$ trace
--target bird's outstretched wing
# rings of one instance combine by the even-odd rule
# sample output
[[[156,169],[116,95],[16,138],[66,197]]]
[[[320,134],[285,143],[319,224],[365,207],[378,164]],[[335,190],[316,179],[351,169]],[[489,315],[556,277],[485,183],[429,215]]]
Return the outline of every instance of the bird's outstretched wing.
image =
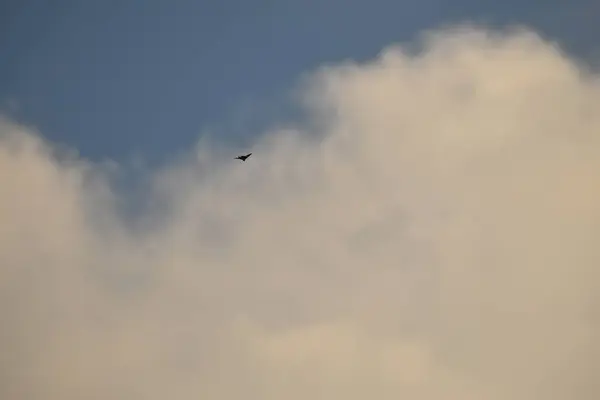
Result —
[[[247,153],[249,154],[239,156],[234,159],[238,159],[244,161],[253,154],[251,153]]]

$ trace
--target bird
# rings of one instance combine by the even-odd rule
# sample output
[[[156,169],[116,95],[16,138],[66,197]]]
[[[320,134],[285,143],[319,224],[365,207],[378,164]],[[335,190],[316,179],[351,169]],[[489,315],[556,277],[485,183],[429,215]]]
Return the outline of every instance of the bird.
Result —
[[[238,156],[239,157],[235,157],[235,159],[238,159],[245,162],[247,158],[251,156],[253,154],[251,153],[247,153],[249,154]]]

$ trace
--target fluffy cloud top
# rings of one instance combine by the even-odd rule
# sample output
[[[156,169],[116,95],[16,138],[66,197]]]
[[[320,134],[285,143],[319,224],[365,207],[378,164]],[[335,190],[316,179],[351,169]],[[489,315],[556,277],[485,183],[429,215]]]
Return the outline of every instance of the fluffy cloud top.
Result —
[[[311,111],[305,129],[274,130],[256,142],[250,161],[236,164],[226,149],[201,144],[193,155],[152,174],[143,214],[133,222],[119,211],[123,197],[110,186],[111,169],[59,152],[32,129],[4,119],[0,124],[0,318],[0,397],[8,399],[334,399],[388,399],[593,400],[600,395],[593,371],[599,371],[600,159],[600,80],[548,43],[528,31],[494,33],[465,27],[425,36],[418,51],[392,46],[371,63],[328,66],[312,74],[303,87],[302,100]]]

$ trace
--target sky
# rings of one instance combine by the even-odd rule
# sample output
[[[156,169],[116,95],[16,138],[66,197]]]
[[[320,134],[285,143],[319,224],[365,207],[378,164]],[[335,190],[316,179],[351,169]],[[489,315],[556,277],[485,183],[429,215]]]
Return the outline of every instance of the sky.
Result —
[[[390,43],[411,41],[420,31],[459,21],[476,21],[497,26],[520,23],[533,27],[578,56],[595,60],[600,29],[597,24],[600,11],[595,0],[498,1],[484,0],[426,0],[414,1],[376,0],[369,2],[355,0],[283,1],[263,0],[245,1],[137,0],[79,1],[5,0],[0,3],[1,26],[0,39],[0,108],[22,121],[36,125],[49,139],[77,148],[82,155],[96,160],[139,161],[157,165],[189,148],[199,136],[209,134],[242,149],[277,119],[294,119],[297,113],[287,93],[302,75],[326,63],[371,59]]]
[[[561,16],[540,7],[468,5],[426,9],[423,1],[409,6],[413,16],[376,6],[325,3],[287,12],[296,25],[258,15],[237,35],[223,29],[219,41],[191,38],[189,29],[222,29],[224,23],[209,17],[201,25],[191,9],[146,8],[136,24],[124,17],[134,6],[81,6],[53,11],[57,29],[51,36],[48,23],[33,9],[1,13],[10,23],[4,32],[21,32],[21,42],[3,34],[2,82],[6,106],[0,125],[0,398],[15,399],[278,399],[555,400],[600,398],[600,315],[600,74],[593,67],[594,28],[585,23],[598,7],[572,1]],[[157,15],[172,15],[171,41],[157,34]],[[516,28],[502,28],[500,22],[518,14],[539,22]],[[120,178],[136,164],[138,188],[121,184]],[[307,33],[310,7],[319,8],[314,29]],[[183,37],[207,51],[194,53],[180,41]],[[232,159],[240,150],[254,152],[245,163]],[[246,21],[240,16],[223,18],[233,27]],[[369,30],[358,23],[358,16],[375,21]],[[134,160],[151,159],[152,168],[138,167]],[[132,36],[117,35],[118,27],[132,29]],[[288,33],[270,37],[268,29]],[[478,22],[451,24],[454,19]]]

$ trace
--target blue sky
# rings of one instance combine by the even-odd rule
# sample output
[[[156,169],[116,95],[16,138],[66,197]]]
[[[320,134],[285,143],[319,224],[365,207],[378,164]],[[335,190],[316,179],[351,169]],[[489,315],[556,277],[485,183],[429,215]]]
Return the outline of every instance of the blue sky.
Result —
[[[242,149],[255,135],[286,112],[285,95],[301,75],[323,64],[348,59],[363,60],[374,57],[384,46],[414,38],[420,31],[459,21],[476,21],[496,25],[524,23],[562,44],[572,53],[589,60],[595,53],[596,38],[600,37],[600,9],[595,0],[545,1],[433,0],[375,0],[371,1],[345,0],[296,1],[286,0],[222,1],[160,0],[53,1],[24,0],[0,2],[0,103],[3,111],[17,119],[35,125],[48,139],[77,148],[83,156],[96,160],[107,158],[123,161],[135,154],[154,164],[189,147],[206,130]]]

